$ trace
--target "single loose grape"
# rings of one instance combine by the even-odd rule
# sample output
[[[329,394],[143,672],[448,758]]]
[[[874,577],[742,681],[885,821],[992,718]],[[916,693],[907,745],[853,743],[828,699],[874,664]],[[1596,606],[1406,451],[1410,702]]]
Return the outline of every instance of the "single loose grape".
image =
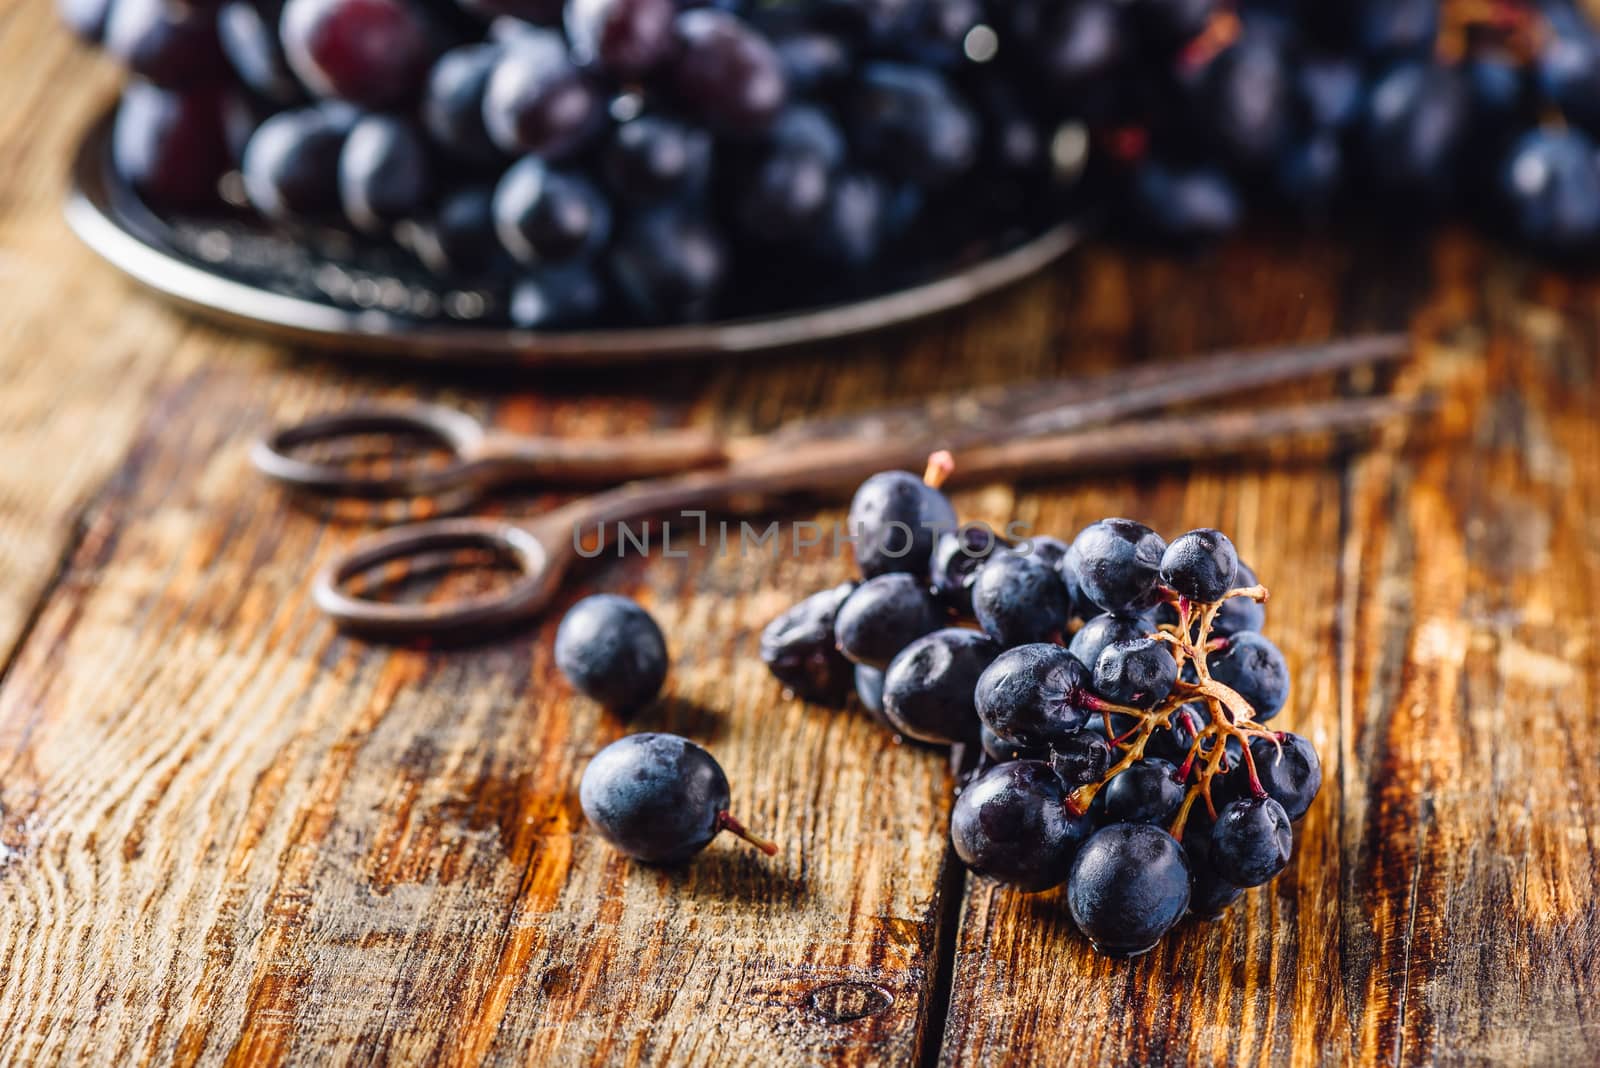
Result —
[[[697,854],[723,830],[732,832],[771,856],[777,847],[750,834],[728,813],[730,788],[723,769],[705,749],[682,737],[664,733],[639,733],[618,740],[599,752],[584,770],[580,786],[580,802],[586,818],[612,845],[633,858],[652,864],[677,864]]]
[[[623,709],[647,703],[657,695],[668,671],[668,656],[665,641],[658,625],[642,607],[625,597],[601,593],[582,599],[567,612],[558,629],[554,648],[557,666],[575,689],[609,707]]]

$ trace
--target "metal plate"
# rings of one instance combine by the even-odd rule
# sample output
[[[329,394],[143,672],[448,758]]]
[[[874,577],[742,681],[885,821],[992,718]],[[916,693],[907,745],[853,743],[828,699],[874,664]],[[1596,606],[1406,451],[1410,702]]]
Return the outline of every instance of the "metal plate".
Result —
[[[264,331],[292,342],[340,349],[344,352],[423,361],[518,366],[606,364],[659,357],[751,352],[845,337],[888,327],[964,305],[1041,269],[1076,245],[1081,231],[1074,221],[1054,221],[962,253],[960,265],[881,294],[831,305],[703,324],[542,332],[484,322],[496,296],[491,290],[447,290],[396,251],[355,246],[348,237],[329,231],[286,232],[246,215],[162,219],[151,211],[110,170],[110,112],[91,127],[78,148],[66,210],[68,224],[87,245],[120,270],[176,302],[226,324]]]

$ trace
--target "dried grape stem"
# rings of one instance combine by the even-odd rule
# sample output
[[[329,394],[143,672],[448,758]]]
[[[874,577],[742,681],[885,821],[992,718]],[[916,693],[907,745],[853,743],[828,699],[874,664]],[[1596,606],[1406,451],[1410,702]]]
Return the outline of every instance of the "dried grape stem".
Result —
[[[729,813],[724,811],[717,814],[717,825],[719,830],[725,830],[753,846],[769,857],[778,854],[779,848],[775,843],[757,836],[744,827],[740,822]]]
[[[1179,622],[1162,626],[1151,637],[1170,646],[1180,677],[1166,698],[1149,710],[1093,705],[1104,714],[1107,739],[1122,755],[1097,782],[1078,787],[1069,797],[1069,809],[1079,815],[1087,811],[1096,794],[1113,778],[1142,758],[1151,737],[1158,728],[1172,728],[1174,715],[1194,736],[1179,772],[1180,781],[1190,784],[1171,831],[1179,840],[1196,798],[1202,798],[1213,821],[1217,815],[1211,788],[1217,774],[1227,770],[1227,743],[1237,738],[1252,793],[1257,797],[1265,797],[1250,748],[1252,738],[1267,737],[1281,751],[1281,739],[1255,722],[1255,710],[1240,693],[1210,676],[1208,655],[1226,648],[1226,638],[1211,639],[1211,627],[1224,601],[1241,596],[1265,603],[1270,593],[1259,585],[1231,589],[1216,602],[1195,603],[1169,589],[1161,590],[1164,597],[1176,610]],[[1117,736],[1110,719],[1113,710],[1138,718],[1137,726]],[[1208,723],[1198,725],[1186,706],[1195,701],[1204,701],[1210,712]],[[1195,681],[1182,680],[1183,669],[1192,663]]]

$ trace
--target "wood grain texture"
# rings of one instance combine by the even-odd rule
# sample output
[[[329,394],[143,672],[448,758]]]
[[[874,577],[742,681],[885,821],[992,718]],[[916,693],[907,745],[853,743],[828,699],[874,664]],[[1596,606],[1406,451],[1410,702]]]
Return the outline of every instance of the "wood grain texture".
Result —
[[[106,300],[105,281],[64,232],[60,214],[66,169],[78,132],[104,102],[115,83],[114,70],[92,62],[53,21],[48,4],[15,4],[0,7],[0,69],[4,70],[6,105],[0,120],[0,287],[5,295],[0,321],[0,471],[0,664],[4,663],[56,568],[64,547],[75,537],[74,518],[126,454],[133,433],[146,416],[151,388],[168,369],[195,365],[199,355],[189,344],[190,331],[149,305]]]
[[[1589,1064],[1596,1026],[1600,797],[1593,607],[1600,595],[1600,427],[1594,283],[1563,280],[1454,234],[1427,246],[1252,237],[1190,262],[1095,249],[976,309],[856,344],[740,363],[509,382],[357,370],[196,325],[122,283],[64,232],[58,198],[72,140],[113,83],[111,72],[68,44],[44,4],[0,6],[0,67],[17,103],[0,114],[0,446],[0,1050],[11,1063],[196,1064],[359,1063]],[[1055,895],[1021,896],[960,874],[945,844],[951,778],[942,753],[896,743],[855,712],[826,712],[784,698],[755,657],[760,626],[802,593],[848,576],[848,564],[816,549],[789,560],[689,557],[605,560],[586,584],[639,597],[664,625],[675,662],[665,701],[625,722],[569,695],[550,663],[553,620],[485,646],[445,651],[376,648],[335,636],[307,599],[309,574],[362,530],[291,511],[248,472],[245,447],[266,426],[356,398],[419,395],[464,405],[510,429],[605,435],[686,423],[749,431],[906,397],[1212,349],[1410,325],[1420,346],[1401,388],[1441,390],[1448,402],[1434,430],[1325,460],[1206,465],[958,494],[964,515],[1067,534],[1102,514],[1134,514],[1170,532],[1205,523],[1227,528],[1273,591],[1268,630],[1292,661],[1296,690],[1281,720],[1318,744],[1328,775],[1289,872],[1214,924],[1191,924],[1133,963],[1094,958]],[[773,862],[725,841],[679,872],[625,863],[584,828],[574,792],[585,758],[622,732],[673,729],[707,743],[728,770],[738,813],[785,846]],[[1275,404],[1327,391],[1325,384],[1271,393]],[[550,502],[532,493],[502,507],[523,512]],[[839,519],[806,506],[788,518]],[[408,594],[449,592],[423,579]]]
[[[1594,650],[1585,625],[1600,569],[1591,502],[1599,479],[1591,286],[1563,282],[1453,235],[1417,263],[1358,253],[1345,267],[1320,250],[1272,263],[1251,291],[1267,307],[1302,300],[1336,315],[1311,330],[1404,326],[1414,308],[1419,355],[1400,388],[1440,390],[1447,403],[1433,431],[1314,470],[1183,472],[1120,487],[1113,497],[1047,506],[1061,529],[1119,507],[1171,531],[1212,521],[1229,530],[1272,593],[1267,630],[1288,655],[1296,687],[1278,722],[1313,739],[1324,759],[1324,792],[1297,830],[1297,853],[1287,873],[1212,923],[1187,922],[1149,955],[1129,963],[1098,959],[1072,927],[1061,891],[1029,898],[972,878],[963,908],[943,1057],[947,1063],[1524,1064],[1587,1063],[1597,1016],[1590,999],[1600,931],[1594,908],[1596,821]],[[1214,307],[1235,276],[1225,270],[1168,296],[1160,323],[1182,319],[1185,306]]]

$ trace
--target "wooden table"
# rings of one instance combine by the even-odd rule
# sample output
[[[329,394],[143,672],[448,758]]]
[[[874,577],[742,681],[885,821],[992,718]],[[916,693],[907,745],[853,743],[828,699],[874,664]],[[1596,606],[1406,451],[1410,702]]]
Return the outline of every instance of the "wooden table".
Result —
[[[292,353],[185,319],[124,283],[67,235],[58,212],[71,143],[113,85],[113,72],[71,46],[40,3],[0,10],[0,294],[0,1057],[19,1063],[520,1062],[1285,1064],[1596,1063],[1600,1024],[1600,837],[1594,604],[1600,603],[1600,403],[1595,285],[1544,272],[1462,235],[1360,247],[1312,237],[1247,239],[1188,263],[1098,247],[974,310],[866,342],[737,363],[536,380],[416,379]],[[848,576],[848,563],[819,551],[780,561],[632,558],[593,571],[592,587],[635,595],[663,622],[675,662],[665,701],[625,723],[570,695],[551,666],[552,622],[480,647],[434,653],[373,647],[335,635],[306,597],[310,572],[359,532],[289,510],[248,469],[245,446],[266,426],[358,397],[426,395],[464,404],[512,428],[595,435],[694,422],[744,430],[912,395],[1244,344],[1322,337],[1365,328],[1411,328],[1419,352],[1401,387],[1439,389],[1448,400],[1433,428],[1365,452],[1271,464],[1230,462],[958,495],[964,514],[1066,533],[1105,513],[1138,516],[1171,533],[1202,524],[1227,528],[1273,591],[1269,630],[1291,659],[1296,689],[1282,720],[1316,741],[1328,774],[1288,872],[1214,924],[1190,924],[1132,963],[1097,958],[1071,928],[1059,893],[1028,898],[965,876],[946,845],[950,776],[940,754],[897,743],[858,712],[832,713],[786,700],[755,656],[760,626],[802,593]],[[784,843],[772,862],[725,841],[679,872],[632,866],[585,829],[574,792],[585,758],[622,732],[674,729],[708,744],[730,771],[737,811]]]

